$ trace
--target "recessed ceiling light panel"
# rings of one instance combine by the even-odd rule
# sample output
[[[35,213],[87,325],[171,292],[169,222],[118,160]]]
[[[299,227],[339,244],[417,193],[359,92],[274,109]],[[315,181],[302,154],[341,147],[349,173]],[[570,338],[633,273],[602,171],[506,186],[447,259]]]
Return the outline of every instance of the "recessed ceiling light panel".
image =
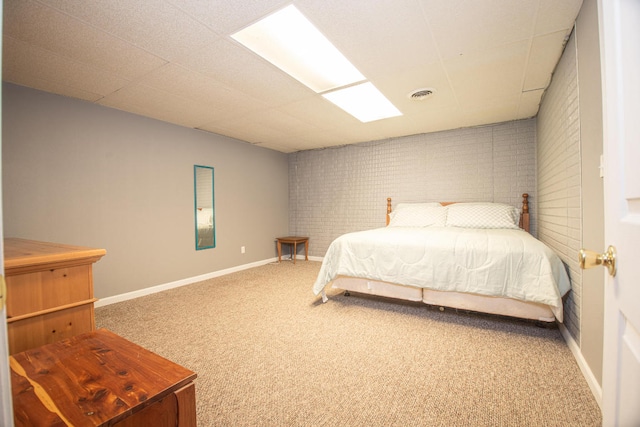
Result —
[[[303,14],[295,6],[290,5],[277,12],[234,34],[231,37],[315,91],[319,93],[365,80],[365,78]]]
[[[322,96],[358,119],[363,122],[369,122],[377,120],[399,116],[403,114],[371,83],[367,82],[323,94]]]

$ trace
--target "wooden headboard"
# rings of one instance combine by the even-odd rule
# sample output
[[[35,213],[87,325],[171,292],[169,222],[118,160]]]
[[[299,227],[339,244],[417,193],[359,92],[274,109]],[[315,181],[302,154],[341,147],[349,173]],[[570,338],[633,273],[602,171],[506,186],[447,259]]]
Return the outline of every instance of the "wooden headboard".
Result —
[[[527,192],[521,195],[523,197],[519,224],[520,228],[524,229],[525,231],[530,232],[530,217],[528,199],[529,196]],[[387,198],[387,204],[386,225],[389,225],[390,219],[390,215],[392,211],[392,207],[391,198]],[[440,202],[441,205],[445,206],[457,202]]]

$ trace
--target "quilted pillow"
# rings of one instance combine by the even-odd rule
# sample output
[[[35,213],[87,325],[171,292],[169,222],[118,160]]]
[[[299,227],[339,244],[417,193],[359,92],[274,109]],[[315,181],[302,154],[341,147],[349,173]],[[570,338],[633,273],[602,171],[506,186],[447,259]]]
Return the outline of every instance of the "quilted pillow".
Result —
[[[519,211],[514,207],[509,205],[497,203],[457,203],[448,206],[448,211],[446,221],[446,226],[470,228],[475,228],[492,229],[497,228],[518,229],[519,217]]]
[[[446,220],[447,208],[442,206],[438,203],[419,203],[414,204],[399,204],[395,211],[390,214],[390,221],[389,226],[394,227],[417,227],[440,226],[444,226]]]
[[[407,209],[419,210],[424,208],[433,207],[442,207],[442,205],[438,202],[423,202],[421,203],[401,203],[397,204],[394,210],[395,211],[397,211]]]

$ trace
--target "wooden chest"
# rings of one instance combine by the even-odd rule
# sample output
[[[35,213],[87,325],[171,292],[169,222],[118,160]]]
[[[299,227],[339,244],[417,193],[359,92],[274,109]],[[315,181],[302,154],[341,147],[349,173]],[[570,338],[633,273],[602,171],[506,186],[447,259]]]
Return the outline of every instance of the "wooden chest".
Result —
[[[179,427],[196,427],[195,373],[105,329],[98,330],[12,355],[9,359],[10,363],[15,426],[58,426]]]
[[[93,331],[95,328],[92,265],[105,255],[106,250],[14,238],[5,238],[4,242],[5,264],[5,273],[7,289],[7,323],[10,354],[16,353],[86,332]]]

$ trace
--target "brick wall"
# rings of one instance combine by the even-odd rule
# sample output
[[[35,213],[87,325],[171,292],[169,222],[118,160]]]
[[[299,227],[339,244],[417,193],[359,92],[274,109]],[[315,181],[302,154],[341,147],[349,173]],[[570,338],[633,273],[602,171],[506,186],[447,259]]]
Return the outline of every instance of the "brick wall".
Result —
[[[494,201],[521,206],[521,194],[526,192],[531,195],[532,231],[536,236],[537,222],[535,214],[536,198],[536,119],[530,119],[493,125],[426,134],[327,149],[296,152],[289,154],[290,234],[310,236],[310,255],[323,257],[332,240],[344,233],[385,226],[386,198],[392,197],[393,203],[415,201]]]
[[[576,341],[580,344],[580,309],[582,289],[582,274],[577,260],[581,242],[581,185],[579,95],[578,91],[576,47],[575,40],[572,36],[555,71],[552,82],[544,96],[539,113],[537,125],[538,145],[538,237],[557,252],[568,267],[572,285],[572,289],[565,303],[565,325]]]

